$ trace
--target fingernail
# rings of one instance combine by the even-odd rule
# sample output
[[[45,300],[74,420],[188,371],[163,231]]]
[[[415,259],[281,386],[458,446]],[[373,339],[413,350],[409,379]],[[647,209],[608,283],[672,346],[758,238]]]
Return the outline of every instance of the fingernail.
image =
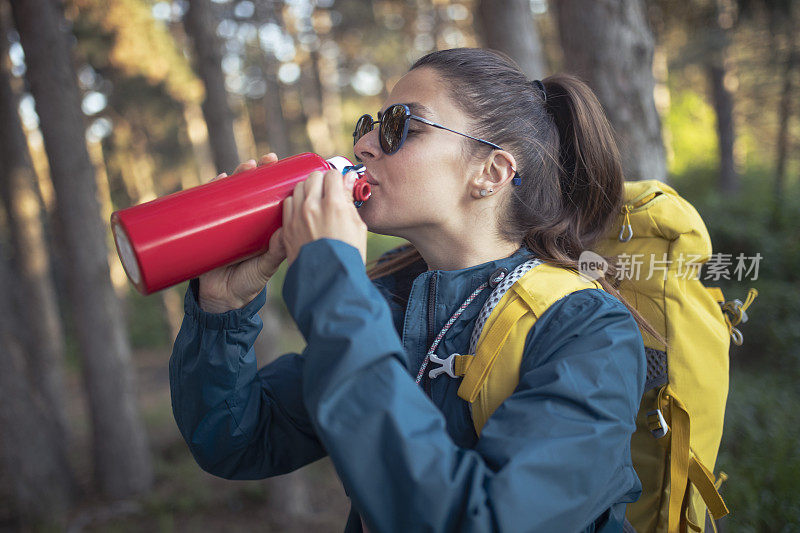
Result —
[[[220,173],[215,179],[219,179],[225,177],[227,177],[227,173],[223,172],[224,173]]]
[[[352,187],[357,178],[357,173],[353,171],[349,171],[346,176],[345,182],[348,187]]]
[[[257,162],[253,159],[249,159],[251,160],[248,160],[248,164],[252,164],[255,165],[256,163]]]

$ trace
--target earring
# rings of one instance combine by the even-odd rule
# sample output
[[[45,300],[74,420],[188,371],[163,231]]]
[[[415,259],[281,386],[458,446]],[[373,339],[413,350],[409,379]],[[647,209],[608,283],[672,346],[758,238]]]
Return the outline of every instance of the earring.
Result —
[[[486,189],[481,189],[480,191],[480,195],[483,197],[487,195],[487,193],[489,194],[493,193],[493,189],[491,187],[489,190],[488,188],[488,193]]]

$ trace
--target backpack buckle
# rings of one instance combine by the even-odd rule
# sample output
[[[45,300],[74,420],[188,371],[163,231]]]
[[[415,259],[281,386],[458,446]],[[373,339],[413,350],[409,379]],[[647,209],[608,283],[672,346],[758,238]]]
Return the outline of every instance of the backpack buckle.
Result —
[[[731,301],[725,302],[722,307],[723,311],[727,312],[735,324],[741,323],[745,323],[749,320],[743,303],[740,299],[735,299]]]
[[[655,409],[647,413],[647,417],[651,433],[657,440],[663,437],[668,433],[670,429],[660,409]]]
[[[430,362],[441,365],[441,367],[430,370],[429,375],[430,379],[434,379],[443,373],[445,373],[452,378],[457,378],[454,366],[456,356],[460,354],[454,353],[443,359],[438,357],[434,354],[430,354]]]

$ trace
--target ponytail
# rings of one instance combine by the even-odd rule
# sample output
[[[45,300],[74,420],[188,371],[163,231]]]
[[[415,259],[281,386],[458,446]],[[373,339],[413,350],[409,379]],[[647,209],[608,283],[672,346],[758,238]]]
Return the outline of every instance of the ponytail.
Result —
[[[587,249],[605,234],[622,204],[624,178],[619,153],[612,130],[599,102],[589,87],[573,76],[561,74],[544,79],[544,83],[547,93],[545,108],[553,120],[559,138],[558,163],[558,181],[565,208],[575,222],[575,229],[580,241],[580,251]]]

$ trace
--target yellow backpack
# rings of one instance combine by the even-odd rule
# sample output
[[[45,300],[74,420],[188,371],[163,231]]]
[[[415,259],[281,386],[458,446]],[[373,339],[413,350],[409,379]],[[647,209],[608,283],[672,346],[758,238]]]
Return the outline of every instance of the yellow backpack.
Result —
[[[729,513],[717,490],[725,477],[724,472],[717,481],[712,474],[720,443],[728,388],[729,340],[741,345],[741,334],[735,326],[747,320],[746,310],[758,292],[751,288],[746,301],[725,302],[720,288],[703,286],[695,269],[711,257],[711,239],[697,211],[670,187],[656,180],[625,183],[625,201],[618,226],[599,244],[598,251],[601,255],[651,260],[662,266],[660,272],[645,279],[645,275],[621,277],[620,292],[669,343],[666,350],[650,335],[642,331],[647,357],[647,380],[632,441],[632,461],[644,487],[640,500],[628,506],[627,518],[638,532],[704,531],[706,508],[715,520]],[[570,293],[587,288],[602,288],[598,282],[581,272],[542,263],[532,267],[511,285],[499,300],[481,328],[474,354],[456,355],[448,363],[454,375],[464,376],[457,393],[472,405],[473,422],[478,433],[492,413],[516,389],[524,345],[528,331],[549,306]]]

